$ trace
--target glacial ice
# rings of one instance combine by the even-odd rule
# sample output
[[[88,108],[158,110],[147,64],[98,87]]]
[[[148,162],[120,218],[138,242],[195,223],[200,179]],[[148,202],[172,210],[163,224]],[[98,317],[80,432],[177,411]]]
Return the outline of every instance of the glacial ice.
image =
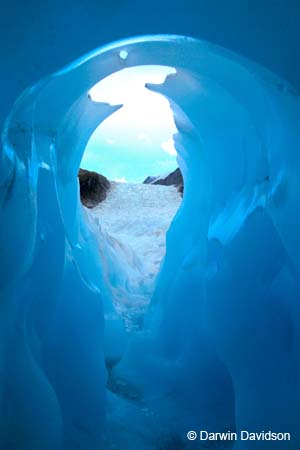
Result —
[[[115,308],[124,320],[125,325],[129,332],[139,328],[153,293],[155,285],[155,279],[160,267],[161,262],[165,254],[165,237],[171,222],[181,203],[181,196],[176,186],[166,186],[137,183],[111,182],[111,187],[105,200],[87,212],[98,229],[94,231],[99,237],[99,251],[105,278],[105,284],[110,290]]]
[[[186,431],[263,430],[290,432],[293,440],[284,443],[284,450],[300,447],[299,411],[300,327],[299,289],[300,254],[299,237],[300,222],[299,97],[287,83],[265,69],[222,48],[190,38],[164,35],[133,38],[100,48],[25,91],[15,104],[3,128],[0,167],[0,247],[1,251],[0,282],[1,313],[0,434],[4,450],[97,450],[110,447],[102,442],[105,430],[113,428],[115,441],[125,431],[112,426],[110,420],[139,429],[121,449],[188,448]],[[126,346],[124,327],[113,306],[97,250],[96,236],[79,199],[77,172],[88,139],[99,123],[122,106],[92,102],[88,92],[96,83],[113,72],[138,65],[163,65],[177,69],[162,85],[147,85],[149,89],[164,95],[170,102],[178,131],[174,139],[185,184],[184,200],[168,231],[166,256],[158,277],[155,291],[141,331],[131,336]],[[107,374],[105,360],[117,362],[111,370],[114,381],[130,387],[139,393],[137,405],[106,392]],[[149,422],[158,436],[148,447],[140,442],[143,433],[147,442]],[[252,449],[262,444],[245,441],[232,443],[235,449]],[[263,448],[282,449],[282,442],[263,442]]]

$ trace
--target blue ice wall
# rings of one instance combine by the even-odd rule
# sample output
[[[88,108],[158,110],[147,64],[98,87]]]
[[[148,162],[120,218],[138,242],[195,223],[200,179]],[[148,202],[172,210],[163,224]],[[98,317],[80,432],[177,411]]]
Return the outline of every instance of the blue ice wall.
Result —
[[[184,441],[186,430],[203,428],[216,431],[248,429],[254,431],[269,430],[291,432],[293,439],[284,450],[294,449],[300,445],[299,420],[299,275],[300,263],[299,240],[299,98],[288,84],[259,66],[211,44],[189,38],[166,35],[143,37],[120,42],[97,50],[24,92],[15,104],[3,130],[0,165],[1,201],[0,241],[1,255],[0,279],[1,315],[1,438],[5,448],[18,450],[73,449],[98,450],[105,427],[106,400],[105,395],[106,374],[104,359],[121,359],[123,333],[109,296],[98,250],[98,242],[79,202],[77,172],[86,143],[98,124],[120,107],[91,102],[88,90],[102,78],[125,67],[152,64],[176,67],[177,73],[168,77],[164,84],[147,88],[163,93],[170,101],[178,131],[175,142],[185,181],[185,198],[167,236],[167,252],[144,328],[130,343],[114,373],[141,392],[145,402],[169,431]],[[253,448],[253,442],[237,442],[235,448]],[[122,49],[128,53],[126,60],[119,57]],[[115,338],[111,349],[109,335]],[[272,442],[272,450],[281,446]]]
[[[174,139],[185,181],[185,194],[183,204],[167,235],[167,251],[143,334],[132,342],[115,373],[144,390],[148,400],[176,430],[225,430],[290,430],[293,442],[284,444],[284,450],[297,447],[300,438],[298,426],[299,380],[299,238],[298,234],[299,224],[299,98],[286,83],[258,66],[207,44],[186,41],[188,49],[176,66],[178,74],[169,76],[164,85],[148,87],[167,96],[173,106],[175,122],[179,132]],[[234,448],[255,448],[262,443],[237,442]],[[281,443],[264,443],[263,448],[283,448]],[[177,407],[169,408],[170,398]]]
[[[43,2],[35,0],[11,0],[0,4],[0,26],[1,88],[0,122],[1,127],[15,100],[25,88],[32,85],[93,48],[118,39],[141,34],[167,33],[187,35],[206,40],[225,47],[265,65],[291,82],[300,90],[300,69],[298,44],[300,40],[300,3],[296,0],[211,0],[152,0],[151,5],[135,0],[89,0],[88,4],[79,0],[51,1]]]

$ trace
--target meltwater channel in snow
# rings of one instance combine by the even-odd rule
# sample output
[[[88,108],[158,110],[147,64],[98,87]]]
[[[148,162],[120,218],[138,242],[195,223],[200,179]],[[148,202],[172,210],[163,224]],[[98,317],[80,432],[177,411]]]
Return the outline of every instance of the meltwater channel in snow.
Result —
[[[18,450],[151,450],[200,449],[211,444],[187,440],[189,430],[213,432],[290,433],[291,441],[260,441],[240,440],[215,443],[221,448],[240,450],[294,450],[300,448],[299,408],[300,400],[300,241],[300,133],[299,96],[288,83],[256,64],[210,43],[180,36],[158,35],[128,39],[98,49],[26,90],[14,105],[2,132],[0,170],[0,247],[1,251],[0,282],[1,313],[0,432],[2,448]],[[77,174],[86,144],[97,126],[122,106],[94,102],[89,95],[90,89],[107,76],[122,69],[142,65],[160,65],[176,69],[162,84],[147,84],[147,88],[165,96],[172,109],[177,131],[173,138],[184,180],[184,199],[167,233],[165,257],[142,326],[129,336],[110,296],[113,283],[120,275],[120,261],[113,253],[104,232],[99,246],[99,229],[80,203]],[[99,247],[105,255],[99,259]]]

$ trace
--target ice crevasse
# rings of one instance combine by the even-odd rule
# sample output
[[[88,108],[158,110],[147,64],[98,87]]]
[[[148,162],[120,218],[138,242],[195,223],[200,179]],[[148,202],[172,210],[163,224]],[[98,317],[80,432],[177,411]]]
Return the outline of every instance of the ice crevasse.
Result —
[[[204,429],[210,431],[237,430],[291,432],[292,440],[284,443],[284,450],[300,448],[299,410],[300,328],[299,286],[300,276],[300,141],[299,98],[290,85],[267,70],[220,47],[188,37],[161,35],[124,40],[98,49],[25,91],[15,104],[2,131],[0,162],[0,297],[1,301],[0,330],[0,435],[4,450],[100,450],[105,430],[108,405],[106,392],[107,372],[104,360],[118,361],[112,369],[115,378],[123,380],[138,391],[147,407],[179,441],[178,449],[187,446],[186,431]],[[112,304],[95,233],[80,203],[77,173],[88,138],[102,121],[122,106],[93,102],[88,93],[97,82],[116,71],[140,65],[172,66],[177,70],[161,85],[147,85],[148,89],[163,94],[170,102],[178,132],[174,138],[185,185],[183,202],[168,231],[166,255],[158,277],[154,294],[141,331],[133,335],[125,347],[124,330]],[[229,444],[236,449],[252,449],[262,443],[240,441]],[[265,442],[263,448],[283,449],[282,442]],[[102,252],[108,245],[103,238]],[[133,441],[129,449],[138,448]]]

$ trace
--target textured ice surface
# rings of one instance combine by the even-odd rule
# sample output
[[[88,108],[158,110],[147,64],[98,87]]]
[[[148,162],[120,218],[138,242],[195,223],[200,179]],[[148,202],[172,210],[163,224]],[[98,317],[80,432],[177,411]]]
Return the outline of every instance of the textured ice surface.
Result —
[[[166,234],[171,222],[181,203],[181,197],[176,187],[172,186],[162,186],[137,183],[123,183],[111,182],[111,188],[105,201],[89,211],[90,216],[99,227],[99,250],[106,272],[106,284],[110,288],[116,309],[124,319],[128,331],[140,327],[144,314],[154,290],[155,280],[165,253],[165,242]],[[107,247],[103,252],[103,241]]]
[[[149,36],[116,43],[97,50],[26,91],[16,102],[3,130],[0,169],[1,188],[0,193],[1,210],[0,233],[1,363],[0,382],[1,392],[0,423],[3,448],[16,450],[104,449],[105,417],[123,418],[113,432],[117,443],[120,427],[131,424],[138,429],[130,434],[129,449],[141,448],[141,436],[147,436],[148,416],[164,427],[154,448],[182,448],[186,446],[185,432],[190,429],[221,431],[231,429],[290,431],[293,440],[284,443],[284,450],[300,447],[299,411],[300,395],[299,379],[300,335],[299,278],[300,264],[299,99],[287,84],[266,70],[223,49],[190,38],[169,36]],[[166,96],[172,107],[178,131],[175,142],[185,183],[185,199],[168,232],[166,254],[143,330],[133,336],[122,359],[112,372],[114,383],[122,379],[125,397],[132,400],[134,391],[137,404],[151,413],[136,418],[130,401],[127,410],[121,401],[107,401],[105,396],[106,374],[104,359],[120,359],[125,341],[121,322],[114,308],[104,274],[92,225],[80,205],[77,172],[87,140],[99,123],[120,107],[94,103],[88,95],[90,88],[106,76],[125,67],[148,64],[165,65],[177,69],[163,85],[147,87]],[[235,449],[254,449],[262,443],[236,442]],[[263,448],[282,449],[282,442],[263,442]]]

